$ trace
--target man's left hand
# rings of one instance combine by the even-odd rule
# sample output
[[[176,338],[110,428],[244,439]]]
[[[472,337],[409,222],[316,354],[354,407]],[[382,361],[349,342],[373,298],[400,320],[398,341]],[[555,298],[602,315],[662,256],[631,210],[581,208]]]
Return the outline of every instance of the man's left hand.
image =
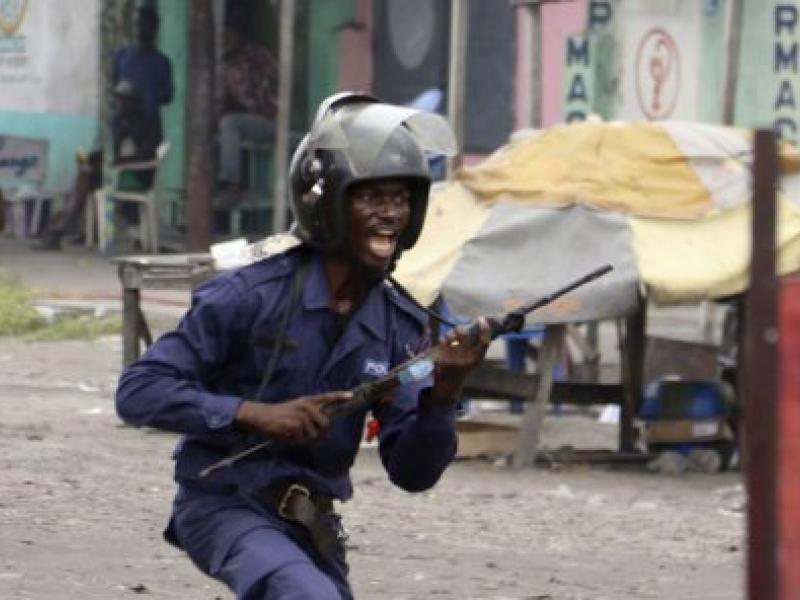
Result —
[[[440,351],[435,362],[434,381],[434,386],[429,397],[431,402],[438,404],[453,405],[459,400],[465,379],[468,373],[483,360],[491,339],[489,324],[482,318],[477,321],[480,333],[477,340],[464,329],[460,327],[449,330],[440,343]]]

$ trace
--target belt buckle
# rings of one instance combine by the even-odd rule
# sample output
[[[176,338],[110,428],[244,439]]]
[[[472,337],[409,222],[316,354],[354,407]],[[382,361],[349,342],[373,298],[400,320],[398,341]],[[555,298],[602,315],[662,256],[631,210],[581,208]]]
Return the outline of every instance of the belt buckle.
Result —
[[[307,487],[297,483],[292,483],[283,496],[279,504],[277,513],[280,517],[289,520],[293,518],[285,513],[290,499],[294,494],[299,494],[305,496],[306,498],[310,498],[311,492]]]

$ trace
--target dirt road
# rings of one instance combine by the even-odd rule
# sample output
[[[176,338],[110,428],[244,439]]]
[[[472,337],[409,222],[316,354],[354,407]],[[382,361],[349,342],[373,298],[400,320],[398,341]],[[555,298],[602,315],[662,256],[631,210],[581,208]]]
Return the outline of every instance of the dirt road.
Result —
[[[353,473],[357,497],[341,508],[350,534],[351,579],[358,599],[545,599],[558,600],[685,599],[708,600],[742,598],[743,526],[740,474],[664,476],[634,470],[612,471],[599,468],[537,469],[516,473],[483,461],[456,462],[433,491],[417,495],[404,494],[387,483],[373,449],[365,449]],[[172,494],[170,451],[175,440],[172,436],[122,427],[113,412],[112,398],[119,366],[119,340],[109,339],[95,342],[28,343],[0,341],[0,599],[98,599],[143,597],[193,599],[231,598],[227,590],[198,573],[185,557],[160,539]],[[562,421],[545,432],[544,443],[553,443],[552,433],[569,436]]]

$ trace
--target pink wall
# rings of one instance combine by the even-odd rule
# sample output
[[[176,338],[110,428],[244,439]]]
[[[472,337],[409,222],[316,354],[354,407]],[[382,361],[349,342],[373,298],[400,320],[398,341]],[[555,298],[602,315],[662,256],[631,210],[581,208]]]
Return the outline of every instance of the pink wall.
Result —
[[[563,121],[562,111],[564,90],[563,75],[565,69],[567,37],[585,30],[587,20],[586,7],[588,3],[586,0],[563,0],[556,2],[543,2],[540,7],[541,39],[541,90],[542,126],[547,126]]]
[[[364,26],[359,29],[350,28],[343,29],[341,33],[341,50],[339,74],[339,90],[349,90],[372,91],[372,73],[373,69],[372,60],[372,0],[357,0],[355,8],[355,22]]]

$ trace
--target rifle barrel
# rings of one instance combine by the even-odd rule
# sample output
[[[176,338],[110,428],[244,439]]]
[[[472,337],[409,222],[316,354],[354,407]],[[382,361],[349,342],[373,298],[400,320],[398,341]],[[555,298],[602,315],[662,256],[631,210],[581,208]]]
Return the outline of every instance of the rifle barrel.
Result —
[[[379,379],[361,384],[353,390],[353,400],[333,406],[326,413],[332,418],[343,416],[367,408],[390,391],[409,382],[422,380],[433,370],[433,364],[442,348],[440,344],[396,367]],[[524,325],[524,315],[611,271],[613,266],[606,264],[552,293],[529,305],[511,312],[502,317],[488,317],[492,339],[511,331],[519,331]],[[225,458],[207,467],[199,472],[199,478],[204,478],[220,468],[230,466],[242,458],[251,455],[272,444],[272,440],[267,439],[236,454]],[[467,326],[463,329],[475,343],[480,339],[481,327],[477,322]]]

